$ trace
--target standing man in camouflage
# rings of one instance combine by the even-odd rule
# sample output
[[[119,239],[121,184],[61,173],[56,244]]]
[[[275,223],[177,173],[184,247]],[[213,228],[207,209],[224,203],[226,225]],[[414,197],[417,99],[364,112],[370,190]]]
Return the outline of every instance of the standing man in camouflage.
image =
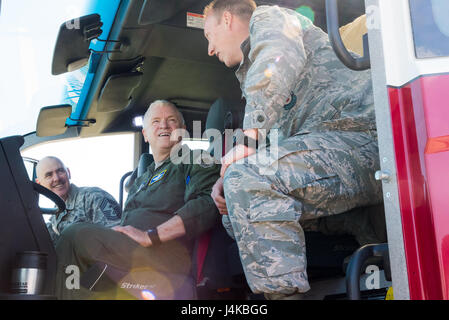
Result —
[[[149,143],[153,152],[154,161],[142,176],[138,177],[131,187],[124,209],[121,224],[110,229],[94,225],[80,224],[74,225],[63,232],[56,248],[58,259],[58,267],[56,279],[56,292],[59,299],[77,299],[96,298],[96,293],[81,287],[77,290],[67,290],[65,268],[68,264],[78,266],[81,276],[92,271],[99,262],[102,267],[94,284],[103,277],[103,273],[108,274],[109,266],[125,271],[132,279],[137,272],[145,271],[147,280],[151,278],[152,291],[158,299],[175,299],[181,294],[184,299],[194,297],[194,284],[190,285],[193,247],[196,238],[217,223],[219,215],[210,194],[213,185],[219,176],[219,166],[212,163],[208,164],[195,157],[200,156],[180,143],[178,133],[185,128],[184,120],[180,112],[171,102],[159,100],[151,104],[144,117],[142,131],[145,141]]]
[[[120,223],[121,215],[121,208],[114,198],[108,192],[96,187],[78,187],[74,184],[70,182],[70,171],[61,160],[55,157],[49,156],[40,160],[36,167],[37,183],[42,185],[56,194],[66,203],[66,210],[56,215],[51,216],[49,223],[47,223],[47,228],[54,243],[57,241],[61,232],[73,223],[86,222],[103,225],[107,227],[111,227]]]
[[[374,172],[379,166],[373,98],[369,72],[353,72],[346,68],[336,57],[329,43],[327,35],[312,24],[310,20],[294,11],[276,6],[256,6],[253,0],[215,0],[205,8],[206,19],[204,32],[209,44],[208,53],[214,55],[228,67],[238,66],[237,74],[246,102],[243,129],[248,141],[236,146],[222,158],[221,177],[214,186],[212,197],[223,216],[224,224],[236,239],[248,284],[254,293],[264,293],[267,298],[298,298],[310,288],[306,272],[305,242],[303,228],[318,218],[341,213],[357,207],[381,203],[381,185],[374,180]],[[258,155],[267,148],[273,160],[267,165],[258,165]],[[264,143],[268,132],[270,132],[270,144]],[[252,147],[250,142],[258,139],[258,147]],[[273,140],[272,131],[277,133],[276,144]]]

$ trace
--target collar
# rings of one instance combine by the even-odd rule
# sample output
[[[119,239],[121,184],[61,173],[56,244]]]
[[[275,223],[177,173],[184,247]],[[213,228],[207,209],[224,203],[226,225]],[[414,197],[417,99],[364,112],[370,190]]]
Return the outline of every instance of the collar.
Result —
[[[190,148],[186,145],[182,145],[182,143],[179,143],[172,147],[170,154],[167,158],[160,162],[159,163],[158,167],[156,167],[156,161],[154,161],[148,166],[147,171],[151,171],[152,172],[160,169],[165,165],[170,162],[172,162],[172,157],[174,158],[175,162],[174,161],[175,164],[184,163],[192,163],[185,157],[191,157],[191,152]],[[179,153],[182,148],[182,152],[181,156],[177,156]]]
[[[169,157],[166,158],[166,159],[160,162],[158,162],[154,161],[154,170],[156,170],[161,167],[165,164],[165,161],[166,163],[168,158],[169,160]]]
[[[243,58],[238,68],[235,73],[237,78],[238,79],[241,84],[247,72],[248,71],[250,62],[249,55],[251,49],[250,42],[250,37],[249,37],[243,41],[240,47],[243,54]]]
[[[248,36],[242,43],[240,46],[241,49],[243,53],[244,57],[249,55],[250,49],[250,37]]]
[[[192,163],[191,160],[191,151],[187,144],[183,145],[181,140],[181,142],[176,144],[171,150],[170,155],[164,162],[174,160],[173,163],[175,164],[184,163],[184,164],[188,163]]]
[[[65,201],[66,205],[66,210],[73,210],[75,207],[76,200],[79,192],[79,188],[74,184],[70,183],[70,188],[67,200]]]
[[[154,160],[148,168],[152,170],[153,171],[154,169],[154,171],[160,168],[166,163],[170,160],[170,156],[169,156],[163,160],[159,162],[157,162]]]

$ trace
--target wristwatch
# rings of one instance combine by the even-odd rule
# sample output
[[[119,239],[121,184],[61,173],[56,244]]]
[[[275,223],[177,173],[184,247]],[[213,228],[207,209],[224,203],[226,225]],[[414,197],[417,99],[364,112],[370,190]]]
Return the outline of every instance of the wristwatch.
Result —
[[[154,246],[162,244],[160,238],[158,234],[157,228],[151,228],[147,230],[147,233],[151,241],[153,247]]]

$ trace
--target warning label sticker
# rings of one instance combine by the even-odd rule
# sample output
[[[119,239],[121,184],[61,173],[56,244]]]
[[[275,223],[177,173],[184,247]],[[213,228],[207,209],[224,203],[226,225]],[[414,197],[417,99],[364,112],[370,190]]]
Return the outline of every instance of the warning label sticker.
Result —
[[[187,26],[190,27],[195,28],[204,29],[205,16],[204,15],[195,13],[187,12]]]

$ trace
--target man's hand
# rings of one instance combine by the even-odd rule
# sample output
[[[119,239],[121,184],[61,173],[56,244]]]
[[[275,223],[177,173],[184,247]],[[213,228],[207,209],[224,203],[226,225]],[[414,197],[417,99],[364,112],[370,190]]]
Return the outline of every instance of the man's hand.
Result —
[[[221,160],[222,165],[220,174],[223,178],[227,168],[233,163],[241,159],[250,156],[258,151],[254,148],[247,147],[243,145],[239,144],[231,149]],[[243,131],[245,135],[254,140],[258,140],[258,129],[248,129]]]
[[[256,153],[256,149],[247,147],[241,144],[239,144],[231,149],[221,160],[221,166],[222,164],[220,175],[222,177],[224,177],[225,172],[228,167],[233,163],[239,160],[247,157],[255,153]]]
[[[158,233],[160,240],[162,243],[184,236],[186,232],[183,221],[181,217],[176,215],[171,218],[165,222],[157,226]],[[144,247],[148,247],[153,245],[146,231],[140,230],[128,225],[129,226],[117,226],[112,228],[112,230],[122,233],[126,235]]]
[[[126,235],[144,247],[148,247],[152,244],[150,239],[146,231],[142,231],[133,227],[128,225],[129,226],[116,226],[111,229],[113,230],[122,233]]]
[[[224,179],[220,177],[213,186],[211,196],[215,203],[221,215],[227,215],[228,213],[226,203],[224,196],[223,180]]]

